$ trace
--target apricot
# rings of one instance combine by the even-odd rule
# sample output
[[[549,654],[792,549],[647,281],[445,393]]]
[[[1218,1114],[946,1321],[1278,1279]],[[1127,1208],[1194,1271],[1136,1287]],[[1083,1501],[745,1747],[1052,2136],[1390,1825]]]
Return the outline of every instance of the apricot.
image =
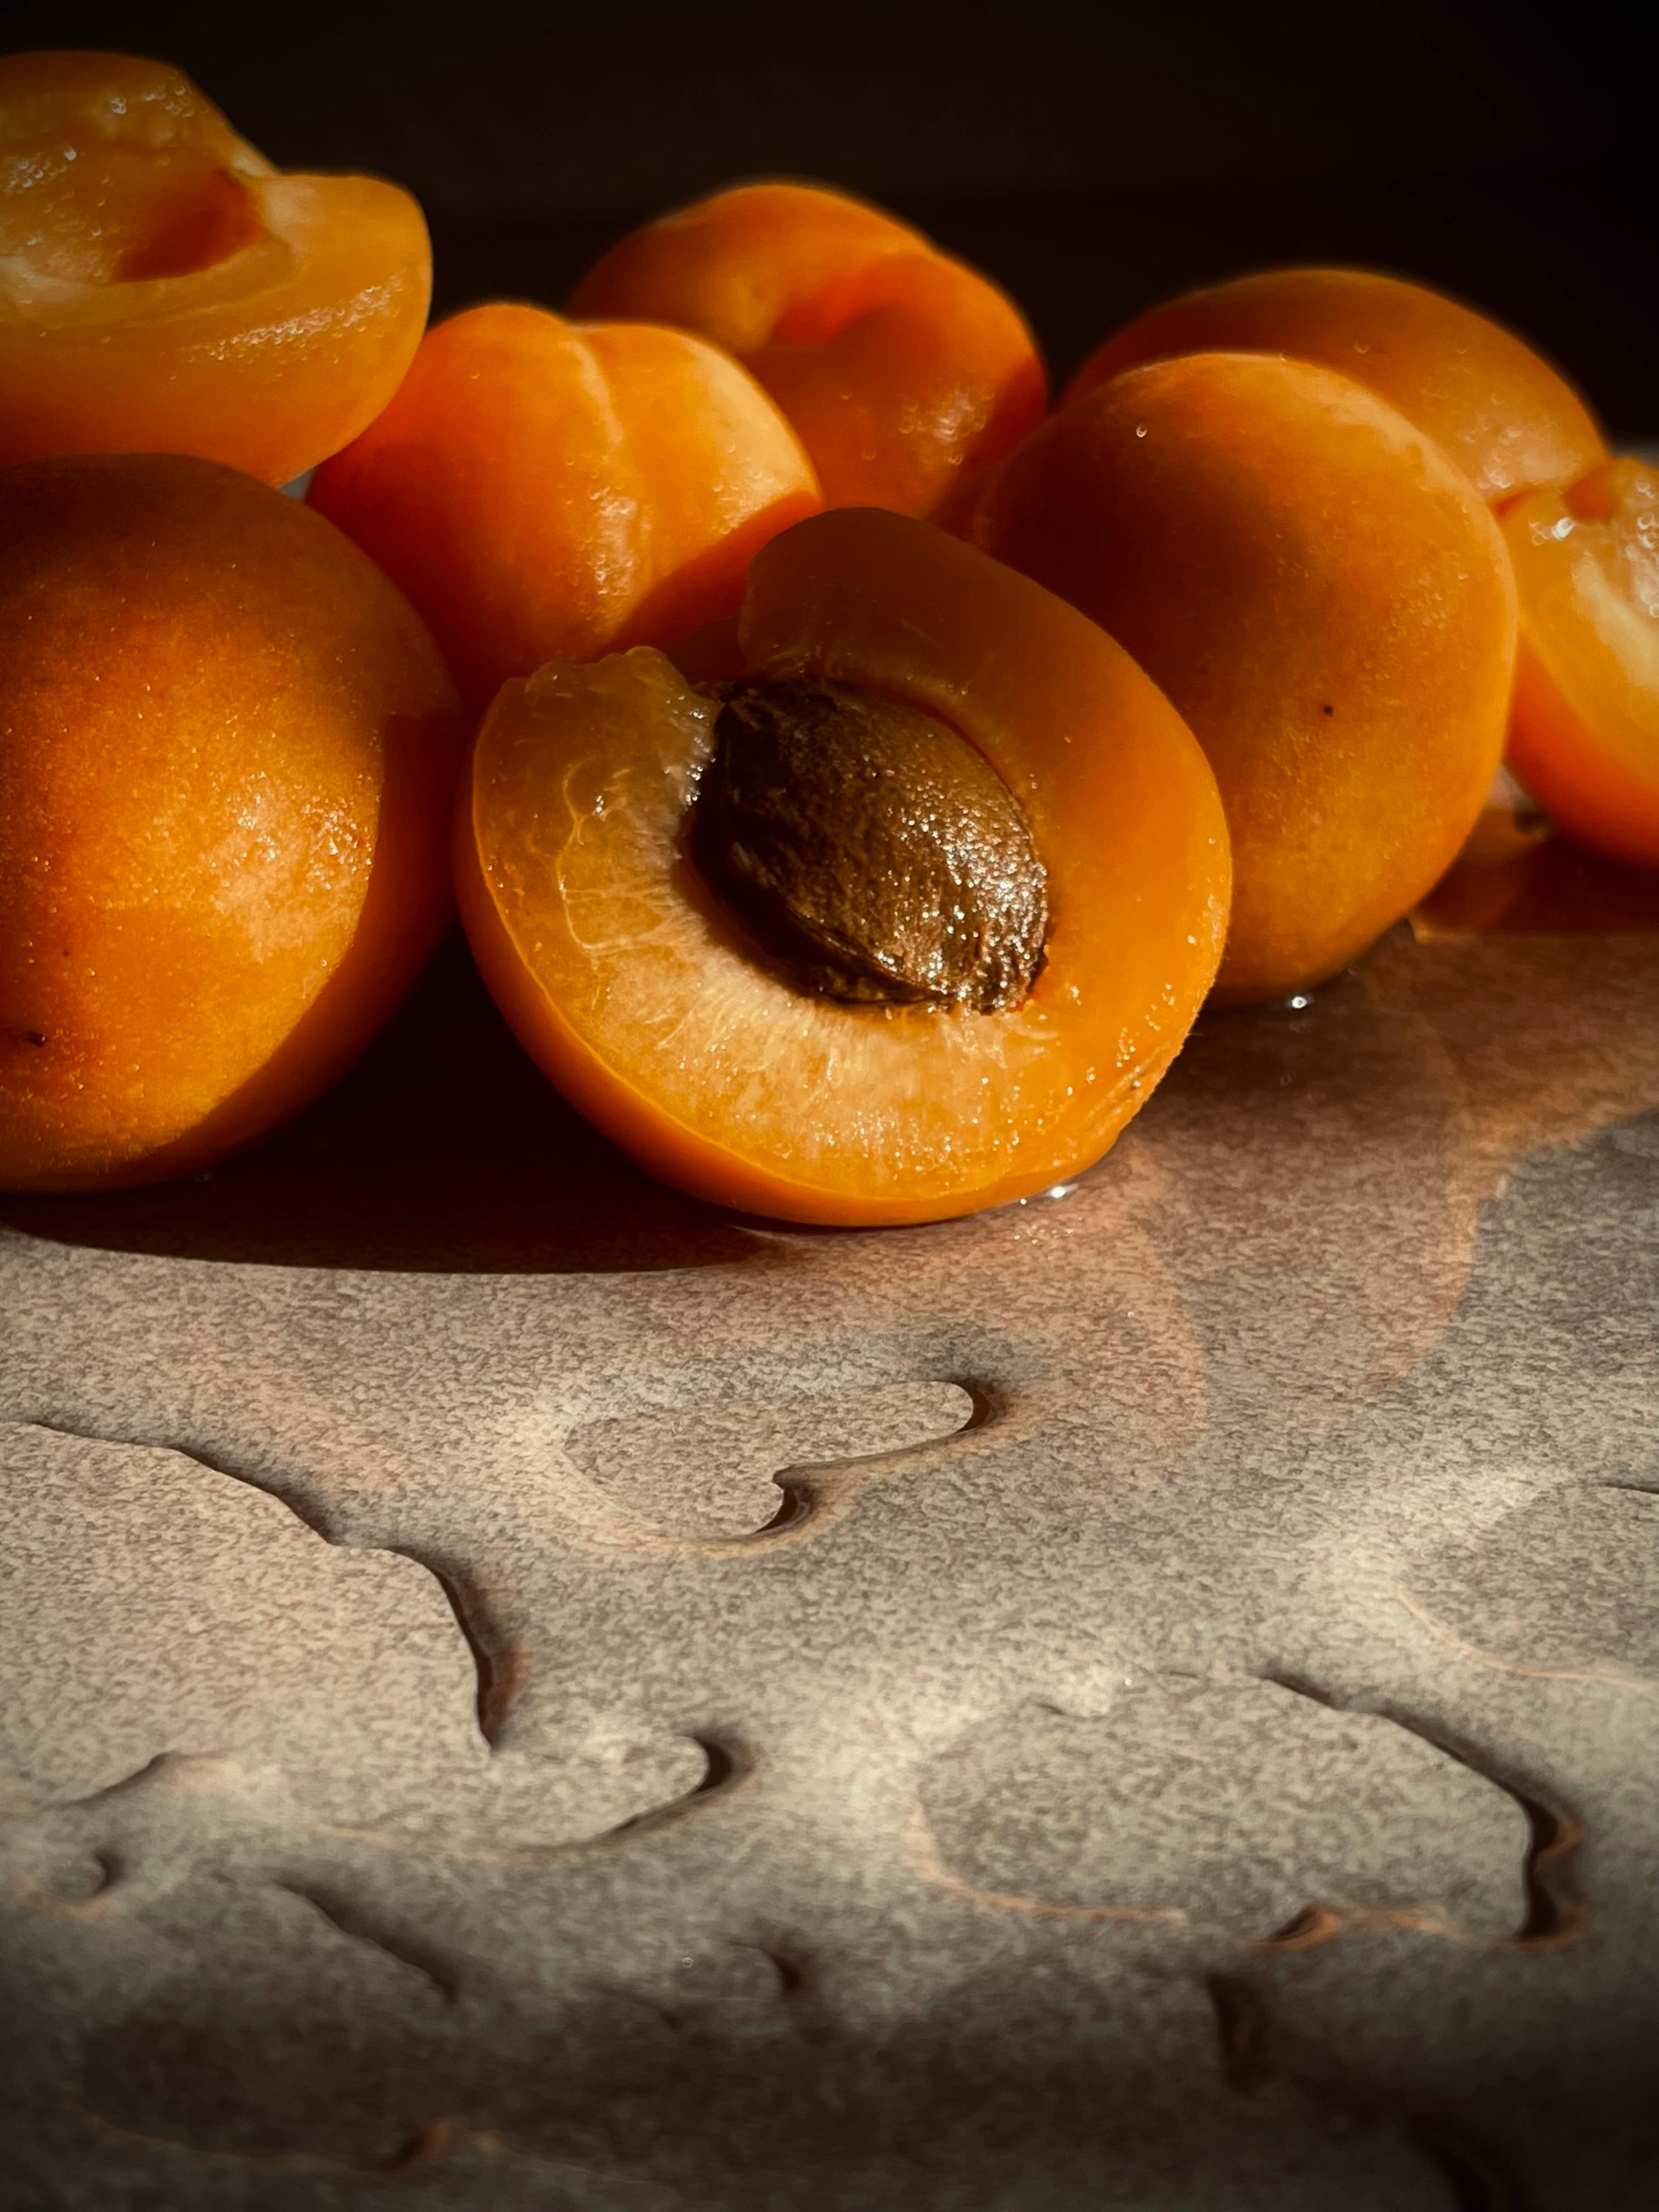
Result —
[[[0,476],[0,1188],[74,1189],[157,1180],[199,1170],[297,1110],[344,1070],[416,975],[450,912],[447,839],[465,722],[435,646],[397,590],[325,520],[242,474],[186,456],[100,456],[35,462]]]
[[[102,53],[46,52],[0,58],[0,148],[8,184],[0,199],[0,464],[84,452],[184,452],[225,462],[274,484],[294,478],[349,441],[384,407],[410,364],[426,319],[431,278],[429,240],[418,204],[398,187],[369,178],[278,174],[178,70],[151,62]]]
[[[1607,455],[1601,432],[1581,397],[1553,367],[1518,337],[1474,310],[1415,283],[1376,272],[1341,269],[1293,268],[1247,275],[1190,293],[1146,312],[1104,343],[1076,374],[1066,398],[1079,398],[1132,366],[1191,352],[1262,351],[1322,364],[1367,386],[1443,447],[1490,501],[1526,487],[1569,482]]]
[[[1506,507],[1501,517],[1519,592],[1521,640],[1509,750],[1510,763],[1526,789],[1572,839],[1616,860],[1643,867],[1659,866],[1659,469],[1632,458],[1607,462],[1567,489],[1534,490]]]
[[[996,460],[1043,416],[1047,379],[1031,334],[1015,306],[987,279],[937,250],[923,235],[876,209],[823,187],[776,181],[730,188],[638,228],[610,250],[583,280],[569,304],[575,315],[641,318],[696,331],[739,358],[775,400],[804,440],[830,506],[875,505],[915,516],[930,515],[964,471]]]
[[[738,690],[698,690],[659,653],[640,649],[586,666],[552,665],[504,687],[477,735],[456,832],[461,913],[483,974],[526,1048],[570,1100],[653,1173],[706,1200],[823,1224],[916,1222],[958,1214],[1043,1189],[1099,1158],[1172,1062],[1213,975],[1225,925],[1231,869],[1219,800],[1202,754],[1172,707],[1109,637],[1042,589],[929,526],[878,510],[838,510],[799,524],[755,562],[738,629],[748,675]],[[762,830],[746,844],[760,900],[737,912],[707,870],[705,805],[729,773],[732,706],[789,722],[800,685],[818,696],[811,747],[842,748],[833,772],[771,782],[768,745],[747,750],[736,807]],[[1001,962],[1028,925],[1032,895],[1046,902],[1045,941],[1034,983]],[[987,782],[1025,824],[987,826]],[[951,798],[952,747],[978,798]],[[777,899],[792,907],[792,932],[771,934]]]
[[[482,709],[505,678],[527,675],[549,659],[584,659],[639,643],[668,646],[686,632],[735,613],[750,559],[769,536],[819,507],[817,481],[794,433],[746,372],[699,337],[642,325],[574,325],[535,307],[499,302],[465,311],[429,331],[397,398],[362,436],[316,473],[307,496],[374,557],[427,618],[468,699]]]
[[[994,473],[971,519],[974,541],[1057,592],[1105,627],[1164,690],[1198,737],[1218,777],[1231,836],[1235,872],[1233,916],[1216,991],[1222,1003],[1276,997],[1316,981],[1352,962],[1425,893],[1449,864],[1475,820],[1501,754],[1516,629],[1514,587],[1498,528],[1466,475],[1398,413],[1363,387],[1322,368],[1261,355],[1194,354],[1127,371],[1063,409]]]

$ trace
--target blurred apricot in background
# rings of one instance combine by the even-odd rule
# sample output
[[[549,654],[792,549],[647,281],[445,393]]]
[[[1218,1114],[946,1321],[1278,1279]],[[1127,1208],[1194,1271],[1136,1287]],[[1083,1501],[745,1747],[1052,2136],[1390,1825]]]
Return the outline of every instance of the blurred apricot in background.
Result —
[[[410,363],[425,322],[432,282],[425,219],[412,197],[392,185],[359,176],[279,175],[180,72],[162,64],[96,52],[40,52],[0,57],[0,152],[7,182],[0,198],[0,464],[87,452],[182,452],[225,462],[274,484],[295,477],[352,439],[386,404]]]
[[[963,472],[998,459],[1043,416],[1047,382],[1033,337],[1016,306],[988,280],[939,251],[921,234],[876,209],[826,187],[778,181],[730,188],[635,229],[606,253],[578,287],[569,306],[575,315],[642,318],[698,332],[737,356],[768,390],[797,429],[817,471],[828,506],[876,506],[916,516],[930,516]]]
[[[1515,568],[1521,606],[1521,647],[1509,750],[1510,763],[1528,792],[1572,838],[1615,860],[1639,867],[1659,867],[1659,468],[1633,458],[1608,462],[1565,489],[1532,492],[1504,508],[1501,523]]]
[[[1607,450],[1599,426],[1577,391],[1528,344],[1486,316],[1419,283],[1368,270],[1288,268],[1245,275],[1182,295],[1142,314],[1106,341],[1078,371],[1066,396],[1077,398],[1126,368],[1158,359],[1201,351],[1260,351],[1322,364],[1367,386],[1443,447],[1489,501],[1528,487],[1568,482],[1605,458]]]
[[[481,709],[506,678],[526,676],[548,659],[581,660],[636,643],[668,647],[690,630],[736,612],[750,559],[771,536],[820,507],[817,481],[794,433],[751,377],[718,349],[685,332],[635,324],[574,324],[534,307],[498,302],[465,311],[429,331],[398,394],[376,423],[314,477],[308,498],[372,556],[426,617],[470,702]]]

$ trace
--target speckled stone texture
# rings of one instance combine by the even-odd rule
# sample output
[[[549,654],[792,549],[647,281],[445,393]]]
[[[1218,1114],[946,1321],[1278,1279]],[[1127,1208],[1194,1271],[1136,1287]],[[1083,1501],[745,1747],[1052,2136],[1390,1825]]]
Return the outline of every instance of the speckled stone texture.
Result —
[[[1,1205],[0,2027],[9,2098],[0,2202],[15,2212],[344,2212],[372,2186],[422,2212],[1646,2212],[1659,2197],[1659,934],[1393,938],[1308,1006],[1212,1018],[1117,1150],[1070,1193],[944,1227],[863,1235],[789,1231],[718,1214],[650,1185],[574,1121],[517,1054],[453,949],[370,1060],[302,1125],[211,1180],[160,1193]]]

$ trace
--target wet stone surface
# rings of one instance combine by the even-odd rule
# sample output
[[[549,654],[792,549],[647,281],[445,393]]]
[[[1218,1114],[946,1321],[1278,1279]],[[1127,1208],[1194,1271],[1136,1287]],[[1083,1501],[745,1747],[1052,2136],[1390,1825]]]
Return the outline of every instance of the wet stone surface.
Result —
[[[301,1126],[206,1182],[119,1199],[0,1202],[0,2008],[3,2204],[104,2212],[331,2212],[382,2181],[422,2208],[945,2212],[1638,2212],[1659,2188],[1650,2058],[1659,2031],[1659,1650],[1651,1594],[1659,1584],[1659,933],[1393,938],[1305,1007],[1210,1018],[1144,1115],[1069,1194],[929,1230],[823,1235],[739,1220],[657,1190],[579,1125],[520,1059],[453,951],[366,1065]]]

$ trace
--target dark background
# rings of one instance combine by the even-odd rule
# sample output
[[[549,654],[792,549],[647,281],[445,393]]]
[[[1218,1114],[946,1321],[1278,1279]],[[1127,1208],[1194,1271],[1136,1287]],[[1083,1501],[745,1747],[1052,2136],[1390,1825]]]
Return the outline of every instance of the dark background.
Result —
[[[27,3],[0,7],[5,46],[102,45],[174,59],[283,167],[360,167],[395,177],[419,194],[434,228],[439,311],[501,292],[557,303],[601,247],[637,217],[734,178],[778,173],[830,179],[883,201],[997,277],[1019,297],[1061,376],[1114,325],[1162,294],[1243,267],[1310,258],[1395,267],[1455,291],[1526,331],[1583,384],[1617,436],[1659,434],[1659,183],[1655,156],[1659,0],[1545,9],[1419,5],[1232,6],[1153,0],[1135,6],[880,0],[804,8],[786,0],[588,0],[587,6],[218,1],[216,6]]]

